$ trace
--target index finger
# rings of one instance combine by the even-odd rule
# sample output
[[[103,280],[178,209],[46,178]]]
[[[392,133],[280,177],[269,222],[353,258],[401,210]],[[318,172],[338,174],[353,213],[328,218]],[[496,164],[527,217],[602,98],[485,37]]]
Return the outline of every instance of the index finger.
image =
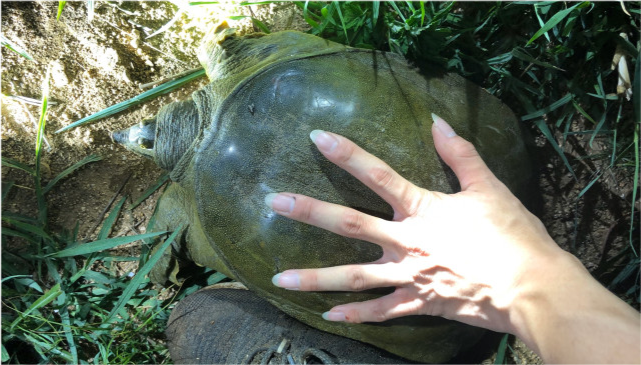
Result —
[[[363,183],[391,205],[395,212],[394,219],[401,219],[415,214],[423,196],[424,191],[402,177],[383,161],[364,150],[348,139],[337,134],[320,130],[315,130],[310,133],[310,137],[320,151],[327,159],[348,172]]]

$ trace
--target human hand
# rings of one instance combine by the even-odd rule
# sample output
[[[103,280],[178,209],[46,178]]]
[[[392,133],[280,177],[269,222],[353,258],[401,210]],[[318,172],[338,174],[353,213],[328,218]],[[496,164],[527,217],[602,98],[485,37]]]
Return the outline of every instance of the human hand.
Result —
[[[459,179],[462,192],[449,194],[425,190],[410,183],[381,161],[342,136],[315,130],[310,136],[325,157],[354,176],[388,202],[394,210],[393,221],[376,218],[352,209],[292,193],[269,194],[265,202],[278,214],[346,236],[372,242],[383,247],[383,257],[371,263],[316,269],[287,270],[273,277],[274,284],[285,289],[308,291],[357,291],[379,287],[396,287],[393,293],[370,301],[338,305],[322,315],[327,321],[376,322],[402,316],[420,314],[439,316],[496,331],[516,334],[548,362],[628,362],[639,357],[639,314],[593,279],[578,260],[558,247],[539,220],[526,209],[486,166],[471,143],[458,136],[445,121],[433,115],[432,135],[438,153]],[[612,349],[603,353],[602,347]]]
[[[342,235],[375,243],[383,247],[383,257],[372,263],[318,269],[288,270],[273,277],[274,284],[284,288],[308,291],[357,291],[379,287],[397,287],[392,294],[373,300],[336,306],[322,316],[329,321],[377,322],[401,316],[420,314],[439,316],[498,331],[511,332],[510,309],[525,278],[548,266],[546,262],[563,251],[552,240],[539,220],[529,212],[489,170],[471,143],[456,135],[445,121],[435,116],[432,131],[436,150],[459,179],[462,191],[452,195],[425,190],[410,183],[381,161],[342,136],[320,131],[312,132],[311,137],[325,157],[357,178],[391,205],[394,211],[393,222],[376,218],[349,208],[316,200],[306,196],[290,193],[271,194],[266,201],[277,213]]]

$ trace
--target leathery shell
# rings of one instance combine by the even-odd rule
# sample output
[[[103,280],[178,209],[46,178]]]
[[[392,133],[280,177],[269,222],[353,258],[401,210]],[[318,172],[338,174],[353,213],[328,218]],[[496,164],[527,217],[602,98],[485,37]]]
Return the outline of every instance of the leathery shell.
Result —
[[[225,27],[214,30],[201,47],[200,58],[212,82],[194,94],[187,123],[178,115],[157,119],[164,136],[181,136],[181,124],[190,123],[189,141],[180,143],[181,156],[172,159],[174,184],[163,196],[160,221],[168,228],[182,222],[189,225],[182,248],[194,261],[232,276],[288,314],[316,328],[369,343],[411,360],[422,362],[443,362],[470,346],[480,337],[482,330],[438,317],[412,316],[378,323],[350,324],[324,321],[320,314],[339,304],[372,299],[391,292],[394,288],[356,292],[303,292],[280,289],[271,284],[272,275],[288,269],[325,267],[373,261],[380,257],[382,250],[374,244],[344,237],[276,215],[263,201],[267,193],[287,191],[305,194],[324,201],[351,207],[375,216],[391,219],[393,212],[389,206],[357,180],[325,159],[307,137],[312,130],[321,129],[343,135],[386,162],[403,176],[417,185],[432,190],[450,193],[460,190],[456,178],[435,152],[431,134],[431,112],[441,116],[451,124],[456,132],[473,143],[494,173],[517,195],[523,191],[529,175],[529,163],[518,122],[512,112],[496,98],[458,75],[426,71],[421,73],[394,54],[350,48],[299,32],[286,32],[238,37]]]

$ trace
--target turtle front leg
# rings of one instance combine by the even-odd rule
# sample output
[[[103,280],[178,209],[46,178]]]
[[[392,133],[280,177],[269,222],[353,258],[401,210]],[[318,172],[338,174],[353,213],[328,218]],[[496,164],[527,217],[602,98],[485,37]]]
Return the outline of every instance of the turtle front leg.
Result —
[[[161,197],[158,204],[155,230],[172,232],[182,226],[182,232],[179,233],[169,249],[167,249],[151,271],[149,275],[152,282],[158,284],[163,285],[169,281],[175,284],[179,284],[177,275],[181,267],[191,263],[215,269],[230,277],[229,271],[215,253],[208,240],[202,231],[197,215],[193,194],[177,183],[172,183]],[[161,245],[162,241],[153,249],[154,253]]]

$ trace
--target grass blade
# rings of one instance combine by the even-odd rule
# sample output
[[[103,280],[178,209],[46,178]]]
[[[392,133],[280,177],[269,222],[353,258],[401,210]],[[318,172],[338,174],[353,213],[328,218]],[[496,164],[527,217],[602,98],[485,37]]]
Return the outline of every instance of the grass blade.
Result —
[[[372,26],[375,27],[379,16],[380,6],[380,1],[373,1],[372,4]],[[421,1],[421,5],[423,9],[423,4]]]
[[[98,235],[98,240],[106,240],[118,216],[123,205],[127,198],[125,195],[117,204],[109,215],[105,220]]]
[[[565,72],[566,71],[562,69],[549,63],[540,61],[537,59],[529,55],[520,48],[517,47],[510,52],[513,56],[525,61],[528,62],[545,67],[552,68],[561,71]]]
[[[46,202],[44,198],[44,193],[42,192],[40,168],[41,164],[42,145],[44,137],[44,133],[46,122],[48,104],[49,84],[49,80],[51,72],[51,64],[49,64],[46,71],[45,79],[42,86],[42,103],[36,139],[35,154],[35,167],[34,182],[37,202],[38,204],[38,218],[42,225],[44,226],[46,222],[47,212]]]
[[[2,181],[1,192],[2,190],[0,201],[3,202],[5,201],[8,194],[11,190],[15,184],[15,182],[13,181]],[[2,211],[2,215],[6,214]]]
[[[28,315],[33,311],[38,309],[48,304],[60,295],[63,292],[60,288],[60,284],[57,284],[48,290],[39,298],[23,312],[21,313],[19,317],[14,320],[11,324],[9,328],[12,329],[24,319]]]
[[[65,334],[65,338],[66,338],[73,361],[72,364],[79,364],[78,353],[74,338],[74,335],[72,331],[70,318],[68,309],[63,305],[60,310],[60,314],[61,320]]]
[[[24,232],[30,233],[34,235],[38,236],[47,240],[52,240],[52,238],[40,227],[30,224],[22,222],[16,220],[11,218],[3,217],[2,219],[7,222]]]
[[[13,168],[17,168],[26,172],[30,174],[31,175],[35,175],[35,170],[29,166],[18,161],[9,158],[3,157],[2,156],[1,161],[2,166],[10,167]]]
[[[3,227],[2,228],[2,235],[4,235],[23,238],[24,239],[28,242],[32,243],[33,244],[38,244],[40,239],[33,236],[23,232],[13,230],[9,228]]]
[[[31,343],[36,351],[46,360],[49,360],[45,356],[45,354],[52,353],[59,356],[63,357],[66,361],[71,363],[73,360],[72,356],[67,352],[63,351],[58,348],[57,344],[48,344],[38,340],[32,336],[25,334],[24,336],[27,342]]]
[[[640,165],[639,156],[639,123],[636,123],[634,135],[635,167],[634,178],[633,182],[631,212],[629,236],[629,242],[633,252],[636,257],[638,257],[638,254],[634,246],[634,240],[633,236],[635,223],[635,208],[636,196],[638,188],[639,180],[639,163]]]
[[[521,1],[515,1],[510,3],[510,4],[515,5],[530,5],[543,6],[555,4],[564,0],[547,0],[543,1],[539,0],[525,0]]]
[[[32,61],[34,60],[31,55],[26,52],[23,48],[12,42],[3,35],[0,35],[1,43],[4,46],[28,60]]]
[[[641,102],[639,97],[641,92],[641,72],[641,54],[637,56],[633,89],[634,101],[635,128],[634,139],[635,169],[634,175],[631,204],[631,217],[629,235],[629,243],[634,253],[638,258],[638,254],[634,248],[634,242],[633,238],[635,221],[634,218],[636,196],[639,184],[640,161],[639,156],[639,134],[640,130],[639,125],[641,122],[641,114],[639,108]]]
[[[148,39],[158,34],[160,34],[167,30],[178,20],[179,20],[182,15],[183,11],[183,8],[180,8],[176,13],[172,19],[156,31],[151,34],[144,39]]]
[[[396,4],[395,1],[387,1],[388,4],[392,6],[404,23],[406,23],[406,19]]]
[[[499,345],[497,352],[497,355],[494,364],[504,364],[505,362],[505,357],[507,349],[509,334],[505,334],[502,338]]]
[[[580,191],[580,192],[577,196],[576,200],[580,199],[593,185],[602,175],[604,173],[600,172]]]
[[[149,188],[133,203],[127,208],[131,210],[138,206],[140,204],[145,200],[165,183],[169,178],[169,173],[164,173],[163,175],[159,177],[159,178],[154,185]]]
[[[86,0],[87,6],[87,18],[88,22],[91,22],[93,20],[94,14],[94,9],[95,5],[94,0]]]
[[[124,306],[133,295],[157,261],[161,258],[165,250],[169,247],[176,237],[182,230],[182,225],[176,229],[162,245],[143,266],[136,274],[123,292],[115,306],[104,321],[103,324],[108,324]]]
[[[8,362],[10,359],[10,357],[3,343],[1,346],[1,362],[4,363]]]
[[[269,29],[264,23],[257,19],[251,16],[239,15],[237,16],[229,16],[228,18],[232,20],[239,20],[247,18],[250,18],[253,24],[257,26],[263,33],[269,34],[271,33]]]
[[[180,78],[161,85],[153,89],[147,91],[126,101],[116,104],[91,115],[81,119],[71,124],[56,131],[55,133],[59,133],[79,126],[91,122],[113,115],[134,106],[162,95],[170,92],[178,88],[184,84],[206,74],[205,70],[201,68],[192,73]]]
[[[528,42],[526,45],[529,45],[537,39],[542,35],[554,27],[571,13],[575,9],[578,7],[581,8],[585,6],[589,5],[589,2],[581,2],[567,9],[560,11],[553,16],[544,24],[542,28],[537,31],[534,35]]]
[[[86,164],[102,160],[103,158],[97,155],[93,154],[86,157],[82,160],[74,164],[68,168],[63,171],[48,183],[43,190],[43,194],[45,194],[59,181],[65,177]]]
[[[65,6],[67,1],[65,0],[59,0],[58,9],[56,18],[57,22],[59,20],[63,10]]]
[[[548,140],[549,142],[557,152],[572,175],[576,182],[578,179],[566,156],[563,150],[559,145],[552,134],[549,128],[543,119],[538,119],[534,123],[544,135]]]
[[[573,97],[572,93],[568,93],[562,98],[553,103],[546,107],[526,115],[521,118],[522,121],[525,121],[541,117],[550,112],[555,110],[571,101]]]
[[[606,120],[606,118],[607,110],[603,112],[601,119],[595,128],[593,133],[589,141],[589,146],[592,147],[593,142],[595,138],[599,133]]]
[[[345,41],[348,46],[350,42],[347,32],[347,28],[345,24],[344,17],[343,17],[339,2],[337,1],[333,1],[332,3],[336,9],[337,13],[338,11],[338,16],[342,26],[346,41]]]
[[[99,240],[92,242],[83,244],[59,251],[59,252],[47,255],[47,257],[68,257],[93,253],[113,248],[118,246],[147,238],[161,235],[167,232],[162,231],[160,232],[154,232],[131,236],[119,237],[109,239]]]

